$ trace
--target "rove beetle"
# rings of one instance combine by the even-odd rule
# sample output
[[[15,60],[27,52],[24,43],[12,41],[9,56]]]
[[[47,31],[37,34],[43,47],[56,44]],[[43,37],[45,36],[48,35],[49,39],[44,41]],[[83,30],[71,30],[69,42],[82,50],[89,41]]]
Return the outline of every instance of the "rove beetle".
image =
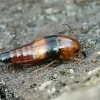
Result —
[[[11,50],[7,52],[1,53],[0,56],[0,61],[5,63],[22,64],[34,64],[43,60],[55,58],[56,58],[60,57],[58,58],[64,59],[72,57],[77,54],[81,50],[81,46],[77,39],[74,39],[68,36],[62,35],[50,35],[52,36],[41,37],[34,40],[30,43],[21,47],[20,47],[16,49]],[[67,25],[75,37],[74,31],[73,33],[72,29],[68,26],[70,25],[64,24],[60,24],[63,25]]]

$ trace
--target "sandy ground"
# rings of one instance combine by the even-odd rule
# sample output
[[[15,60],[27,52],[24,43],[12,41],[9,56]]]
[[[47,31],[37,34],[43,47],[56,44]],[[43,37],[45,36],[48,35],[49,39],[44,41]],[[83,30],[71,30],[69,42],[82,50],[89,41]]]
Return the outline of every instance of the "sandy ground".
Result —
[[[58,34],[60,32],[68,36],[70,32],[66,26],[60,26],[61,23],[66,23],[71,26],[73,30],[77,35],[82,46],[83,51],[87,54],[85,59],[81,54],[80,57],[80,61],[65,61],[61,64],[58,60],[48,68],[42,70],[36,73],[34,73],[37,69],[44,66],[48,64],[48,62],[42,62],[41,64],[37,64],[28,66],[17,65],[0,63],[0,100],[56,100],[100,100],[100,95],[99,97],[100,89],[100,85],[99,87],[100,79],[100,24],[100,1],[98,0],[42,0],[0,0],[0,51],[1,53],[18,47],[31,42],[36,38],[50,35],[54,34]]]

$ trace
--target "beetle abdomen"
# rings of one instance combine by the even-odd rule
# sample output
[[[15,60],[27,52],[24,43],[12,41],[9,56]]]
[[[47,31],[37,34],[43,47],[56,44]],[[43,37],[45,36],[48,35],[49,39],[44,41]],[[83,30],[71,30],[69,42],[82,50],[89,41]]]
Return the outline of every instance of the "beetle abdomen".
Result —
[[[41,61],[45,59],[56,58],[59,54],[59,50],[57,46],[57,42],[56,38],[57,40],[56,36],[48,36],[50,37],[40,38],[39,38],[35,40],[31,43],[30,44],[17,49],[13,50],[10,51],[10,55],[12,62],[12,63],[19,64],[35,64],[33,63]]]
[[[30,63],[34,61],[33,54],[32,53],[32,49],[33,49],[31,44],[26,46],[13,50],[10,51],[10,55],[12,63],[19,64],[26,63]]]

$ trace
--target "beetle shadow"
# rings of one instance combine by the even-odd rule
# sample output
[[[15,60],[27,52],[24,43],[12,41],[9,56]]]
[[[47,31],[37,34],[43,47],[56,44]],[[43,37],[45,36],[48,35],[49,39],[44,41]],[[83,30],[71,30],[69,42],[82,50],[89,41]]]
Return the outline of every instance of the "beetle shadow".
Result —
[[[49,60],[44,60],[40,62],[30,65],[26,64],[26,65],[12,64],[9,64],[7,65],[9,73],[12,73],[14,71],[16,72],[14,73],[25,72],[28,70],[29,71],[35,71],[43,67],[48,65],[56,59],[47,59]],[[58,62],[54,62],[52,65],[52,66],[49,67],[55,67],[61,64],[62,63],[57,57],[56,61]]]

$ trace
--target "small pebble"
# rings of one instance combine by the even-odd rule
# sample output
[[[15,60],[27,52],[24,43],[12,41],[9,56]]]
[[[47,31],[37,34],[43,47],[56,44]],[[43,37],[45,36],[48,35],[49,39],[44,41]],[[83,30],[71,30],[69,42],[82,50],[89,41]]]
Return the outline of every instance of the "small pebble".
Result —
[[[42,83],[40,87],[39,88],[40,91],[42,91],[48,86],[51,84],[51,81],[47,81],[43,83]]]
[[[57,78],[57,74],[54,74],[53,77],[55,80]]]
[[[93,63],[96,63],[97,61],[96,57],[95,59],[94,57],[92,60]]]
[[[70,73],[74,73],[74,70],[72,69],[70,69]]]

